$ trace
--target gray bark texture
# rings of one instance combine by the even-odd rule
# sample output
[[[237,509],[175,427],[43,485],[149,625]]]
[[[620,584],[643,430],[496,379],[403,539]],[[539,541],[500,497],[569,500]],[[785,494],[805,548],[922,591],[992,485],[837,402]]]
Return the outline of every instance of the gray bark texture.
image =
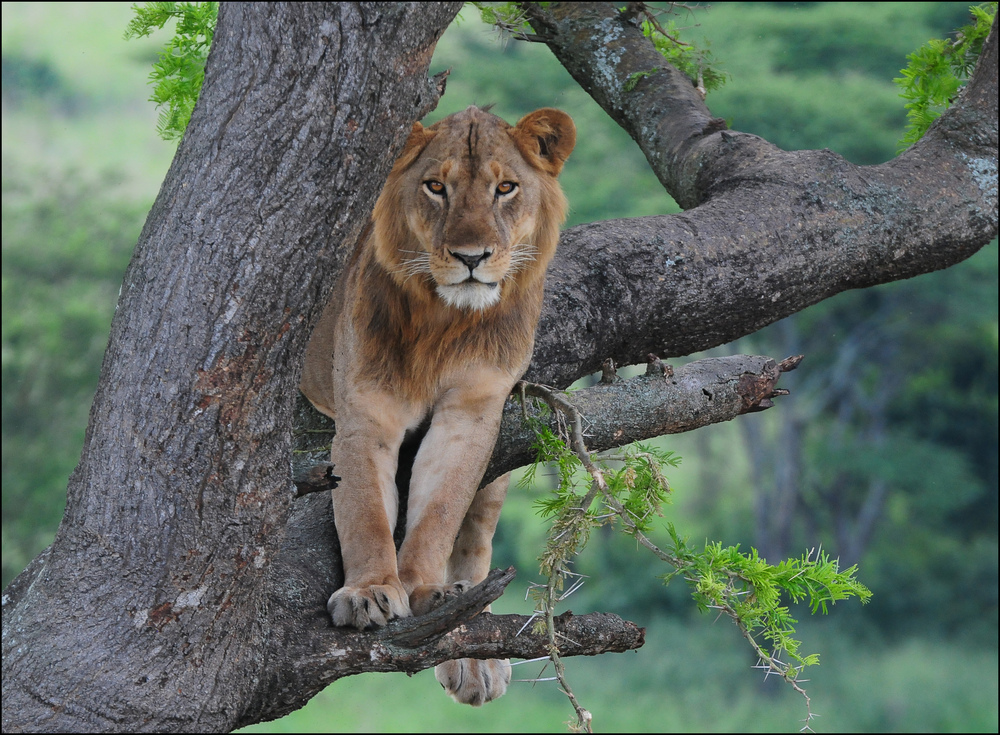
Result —
[[[3,593],[3,731],[226,731],[296,710],[332,680],[363,671],[415,671],[458,656],[545,656],[545,640],[513,635],[524,618],[474,614],[505,580],[493,574],[476,596],[431,620],[401,621],[373,634],[332,628],[323,603],[341,579],[328,493],[297,493],[290,471],[298,380],[306,341],[413,121],[434,107],[442,85],[426,75],[434,45],[461,3],[224,3],[201,98],[127,269],[79,466],[69,481],[67,509],[55,541]],[[921,142],[887,165],[860,168],[827,151],[783,152],[757,137],[721,129],[687,79],[665,65],[629,18],[608,3],[555,3],[544,9],[529,4],[533,25],[567,69],[639,143],[663,184],[689,211],[681,215],[594,223],[567,230],[548,278],[548,294],[528,379],[562,388],[610,358],[622,364],[682,355],[730,341],[836,293],[944,268],[974,253],[997,233],[997,55],[995,26],[970,85]],[[725,419],[769,405],[779,369],[765,358],[739,357],[598,387],[579,399],[597,427],[594,449]],[[641,630],[611,615],[561,619],[584,654],[641,646]],[[512,408],[498,445],[495,473],[526,461],[526,435]],[[630,74],[660,67],[628,94],[622,88]]]
[[[997,235],[997,49],[995,24],[970,84],[919,143],[892,161],[876,166],[858,166],[829,151],[783,151],[757,136],[726,130],[723,121],[713,117],[688,77],[665,63],[638,27],[612,3],[554,3],[543,9],[527,3],[532,25],[572,76],[636,141],[665,188],[686,211],[682,214],[597,222],[572,228],[561,237],[559,256],[551,267],[529,380],[560,386],[597,369],[608,356],[619,364],[643,363],[650,351],[664,358],[685,355],[729,342],[838,293],[940,270],[969,257]],[[660,69],[639,81],[632,92],[623,90],[632,73]]]

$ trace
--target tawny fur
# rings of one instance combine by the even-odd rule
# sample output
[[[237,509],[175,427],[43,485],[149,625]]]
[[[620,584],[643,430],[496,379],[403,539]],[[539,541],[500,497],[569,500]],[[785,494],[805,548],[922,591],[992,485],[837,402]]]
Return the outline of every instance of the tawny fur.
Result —
[[[492,538],[507,485],[504,477],[476,493],[496,439],[503,402],[529,363],[542,300],[545,271],[554,253],[567,204],[556,179],[575,142],[575,129],[568,115],[557,110],[539,109],[512,126],[486,111],[471,107],[426,128],[416,123],[375,207],[372,223],[344,272],[309,344],[301,388],[312,403],[338,423],[330,456],[343,480],[332,496],[345,567],[345,586],[332,594],[328,606],[335,624],[365,628],[384,624],[393,618],[427,610],[483,579],[488,571]],[[454,662],[438,670],[439,679],[456,699],[478,705],[504,693],[510,666],[502,660],[476,663]],[[430,425],[413,462],[405,537],[397,555],[392,538],[398,506],[394,481],[400,447],[406,434],[429,419]]]

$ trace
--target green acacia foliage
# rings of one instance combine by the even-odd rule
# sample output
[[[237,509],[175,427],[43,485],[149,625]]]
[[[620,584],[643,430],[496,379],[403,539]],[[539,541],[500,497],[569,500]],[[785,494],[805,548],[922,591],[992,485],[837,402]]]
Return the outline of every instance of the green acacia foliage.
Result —
[[[684,73],[698,86],[707,93],[721,88],[725,83],[729,75],[720,68],[707,46],[701,47],[689,42],[680,41],[681,32],[676,21],[672,19],[663,27],[648,20],[642,23],[643,34],[651,40],[664,59]],[[628,84],[635,86],[631,78],[626,85],[626,91],[630,91]]]
[[[570,569],[597,527],[615,525],[673,570],[660,576],[666,584],[679,575],[691,586],[695,602],[701,611],[714,610],[729,617],[757,655],[758,667],[783,679],[805,698],[807,724],[813,716],[808,695],[801,686],[801,670],[819,663],[819,655],[801,653],[795,627],[797,622],[783,601],[807,601],[812,612],[827,613],[829,605],[855,596],[867,603],[872,593],[856,579],[857,565],[841,571],[838,561],[815,549],[772,566],[752,548],[748,554],[717,542],[707,542],[703,551],[695,551],[677,532],[672,523],[666,523],[670,542],[663,550],[650,540],[654,518],[663,516],[663,506],[670,502],[671,489],[664,472],[679,465],[680,459],[671,452],[639,443],[609,454],[591,455],[584,449],[583,421],[568,404],[573,397],[559,398],[543,390],[548,405],[560,411],[560,437],[539,421],[524,415],[535,431],[536,464],[526,471],[519,485],[524,488],[532,484],[542,461],[555,468],[559,481],[553,491],[537,502],[542,515],[553,518],[544,550],[539,558],[541,575],[547,582],[532,589],[537,614],[536,633],[548,630],[555,654],[558,646],[552,622],[556,604],[567,598],[582,582],[581,576]],[[577,705],[557,655],[553,659],[559,680],[578,713],[580,726],[589,731],[589,714]],[[538,395],[537,387],[529,386],[531,395]]]
[[[150,98],[161,110],[158,122],[158,133],[166,140],[179,140],[185,131],[204,81],[204,71],[216,24],[218,12],[218,2],[150,2],[133,6],[135,17],[128,25],[124,35],[125,39],[144,37],[162,28],[171,20],[177,21],[175,32],[163,49],[150,74],[150,82],[153,86],[153,93]]]
[[[705,92],[721,88],[728,75],[718,67],[706,44],[700,47],[689,40],[681,40],[681,34],[687,28],[679,28],[676,19],[665,20],[666,16],[673,16],[682,11],[671,4],[666,7],[657,7],[652,4],[642,4],[643,10],[636,10],[644,35],[652,41],[655,47],[665,60],[687,75],[695,84]],[[483,22],[496,28],[502,35],[517,39],[529,39],[533,32],[520,5],[513,2],[474,2]],[[625,92],[633,91],[641,79],[656,72],[657,67],[649,70],[634,73],[624,84]],[[549,3],[537,3],[543,7]]]
[[[906,100],[908,127],[900,143],[901,150],[918,141],[938,116],[948,108],[963,84],[970,78],[997,11],[997,2],[970,7],[972,22],[955,31],[951,40],[932,39],[915,51],[907,56],[908,64],[901,72],[902,76],[893,80],[900,89],[900,96]]]

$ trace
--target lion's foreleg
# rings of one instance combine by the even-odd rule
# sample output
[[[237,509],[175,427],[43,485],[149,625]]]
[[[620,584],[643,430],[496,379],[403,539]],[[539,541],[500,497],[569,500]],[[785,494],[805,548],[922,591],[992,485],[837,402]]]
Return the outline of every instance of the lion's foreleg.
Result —
[[[400,579],[410,595],[411,606],[416,614],[431,608],[445,595],[461,591],[468,579],[456,580],[446,586],[448,563],[464,520],[472,504],[495,441],[505,393],[468,395],[459,390],[451,391],[447,401],[435,406],[431,424],[414,461],[408,504],[406,535],[399,554]]]
[[[397,456],[406,428],[406,420],[395,420],[391,412],[375,415],[367,411],[343,411],[338,419],[338,432],[332,447],[331,458],[342,480],[332,492],[335,522],[341,545],[345,576],[345,584],[330,597],[327,607],[335,625],[351,626],[363,629],[383,625],[393,618],[411,615],[406,591],[398,578],[396,554],[392,536],[398,505],[395,483]]]

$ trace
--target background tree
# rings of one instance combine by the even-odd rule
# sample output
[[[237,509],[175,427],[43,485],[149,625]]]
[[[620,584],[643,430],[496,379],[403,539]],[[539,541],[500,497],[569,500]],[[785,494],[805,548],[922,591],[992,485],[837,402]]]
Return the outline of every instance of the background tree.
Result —
[[[98,561],[104,564],[125,564],[120,558],[116,558],[114,554],[122,554],[119,550],[121,547],[117,545],[121,542],[123,536],[119,533],[113,544],[107,540],[111,537],[106,535],[102,538],[99,536],[96,541],[85,535],[79,536],[75,536],[72,532],[72,526],[68,525],[74,521],[81,524],[86,528],[85,518],[79,513],[79,505],[77,508],[76,517],[73,516],[73,501],[79,502],[79,498],[74,498],[71,488],[71,506],[70,513],[67,517],[67,526],[64,526],[64,531],[61,536],[60,540],[64,543],[72,543],[80,545],[74,550],[76,553],[76,558],[85,557],[88,555],[79,553],[81,548],[91,548],[91,554],[97,557]],[[190,606],[186,605],[172,605],[167,608],[160,608],[155,604],[145,610],[159,610],[160,612],[153,616],[154,619],[154,626],[149,626],[142,630],[143,633],[149,633],[149,628],[153,627],[162,621],[163,625],[161,630],[157,632],[161,634],[165,633],[169,635],[176,632],[177,625],[182,625],[186,626],[198,622],[193,620],[189,620],[188,617],[193,618],[197,617],[198,608],[196,607],[203,601],[200,599],[195,599],[198,595],[198,591],[204,586],[206,587],[206,591],[199,593],[204,597],[208,591],[212,589],[211,584],[205,585],[199,584],[191,589],[184,591],[196,593],[192,596],[184,597],[183,601],[192,603]],[[203,397],[206,396],[216,396],[219,401],[209,401],[208,405],[201,407],[202,412],[206,410],[214,413],[203,419],[209,421],[209,426],[213,420],[217,423],[219,423],[218,417],[226,415],[225,410],[232,405],[228,401],[233,392],[231,391],[222,390],[227,385],[217,385],[212,378],[219,377],[214,373],[207,376],[203,375],[201,377],[209,381],[206,383],[202,383],[199,389]],[[238,360],[235,362],[232,361],[237,358],[246,357],[247,353],[244,349],[244,351],[231,355],[228,363],[223,363],[220,368],[222,374],[229,374],[237,378],[244,380],[249,380],[254,376],[258,377],[262,374],[260,369],[256,369],[258,365],[268,366],[267,360],[263,357],[255,358],[264,362],[245,363]],[[250,599],[253,599],[255,595],[259,595],[259,591],[253,592],[253,585],[250,581],[250,577],[256,573],[255,570],[265,569],[269,571],[274,568],[270,562],[265,561],[260,564],[260,567],[257,566],[256,562],[246,563],[248,559],[260,559],[260,556],[252,556],[250,557],[244,556],[243,559],[237,559],[235,566],[239,568],[240,575],[238,575],[241,585],[247,585],[243,589],[250,593]],[[281,523],[283,511],[275,511],[276,505],[268,508],[268,497],[262,497],[260,498],[247,498],[248,502],[246,505],[242,504],[238,507],[241,513],[256,513],[259,508],[256,510],[253,509],[253,503],[259,501],[263,503],[264,511],[259,511],[266,515],[271,512],[271,518],[266,518],[262,522],[259,518],[256,522],[258,528],[266,524],[270,520],[276,521],[279,528],[283,527]],[[235,292],[228,292],[223,289],[217,283],[211,290],[214,299],[220,302],[220,307],[223,301],[227,298],[226,293],[242,294],[248,289],[254,291],[246,281],[238,279],[231,284],[238,287]],[[201,468],[184,468],[184,463],[177,458],[181,455],[175,455],[173,459],[165,456],[164,461],[169,465],[172,470],[176,471],[180,469],[202,478],[211,478],[211,474],[206,474]],[[216,489],[214,493],[212,487],[212,482],[218,482],[225,484],[226,479],[220,477],[210,482],[207,487],[203,487],[203,490],[199,497],[203,503],[206,499],[210,504],[214,497],[217,501],[221,497],[225,497],[225,493]],[[169,569],[176,574],[180,574],[183,570],[183,564],[179,567],[172,567],[168,564],[162,565],[156,559],[154,553],[152,565],[147,555],[144,566],[149,565],[146,571],[159,569],[162,572]],[[253,461],[263,462],[262,466],[266,468],[267,461],[261,458],[267,454],[268,442],[254,437],[254,440],[261,442],[253,448],[258,452]],[[600,352],[605,352],[608,354],[615,354],[616,350],[620,352],[621,348],[613,345],[610,349],[605,350],[606,345],[600,345],[592,350],[590,359],[599,361],[604,355]],[[174,515],[172,516],[168,514],[165,518],[173,518],[178,520],[173,520],[169,523],[182,529],[186,512],[183,508],[184,503],[182,501],[181,506],[181,513],[175,505],[173,509]],[[252,533],[248,538],[253,542],[261,541],[259,546],[243,544],[243,546],[248,548],[251,554],[258,548],[265,549],[262,553],[264,559],[269,559],[268,555],[267,539],[254,539]],[[279,426],[287,426],[287,420],[284,424],[280,421],[275,421],[268,426],[266,421],[264,424],[266,431],[258,431],[258,434],[263,434],[267,439],[278,442],[279,441],[270,435],[273,433],[282,433],[279,431],[276,432],[272,427]],[[38,575],[40,566],[47,566],[48,575],[54,574],[56,569],[59,565],[53,563],[50,558],[47,562],[44,558],[33,569],[29,570],[29,574]],[[275,629],[269,626],[265,623],[259,623],[257,628],[251,627],[247,639],[250,642],[246,644],[252,649],[254,645],[254,630],[259,630],[268,629],[268,633],[273,633]],[[270,298],[271,302],[277,299],[283,299],[288,297],[274,295],[276,290],[270,289],[262,289],[259,296],[266,304]],[[162,595],[169,591],[173,596],[169,598],[175,602],[179,600],[176,589],[170,590],[169,584],[165,584],[158,590],[150,590],[150,594],[158,594]],[[284,334],[287,334],[287,338],[291,340],[298,339],[305,339],[302,337],[295,337],[297,331],[306,329],[297,325],[292,321]],[[238,337],[231,339],[226,339],[224,334],[219,336],[228,346],[227,350],[239,349],[241,345],[247,343],[240,343]],[[258,401],[265,400],[260,397],[256,391],[252,392],[236,390],[235,392],[242,396],[250,396],[252,399],[249,404],[243,404],[247,406],[251,404],[256,405]],[[248,302],[244,301],[239,303],[231,300],[227,306],[231,306],[236,309],[235,315],[242,319],[242,309],[250,310],[250,306],[242,306]],[[147,537],[134,539],[130,538],[125,534],[126,547],[134,541],[138,542],[139,547],[148,546],[148,543],[155,540]],[[230,529],[226,532],[232,534],[241,534],[250,533],[252,530],[253,523],[241,523],[241,527],[245,524],[246,528]],[[329,243],[341,242],[335,237],[329,240],[324,239],[329,236],[329,231],[331,228],[328,222],[322,238],[317,237],[316,240],[322,240],[321,245]],[[263,334],[281,332],[281,328],[285,323],[285,321],[279,320],[280,323],[276,324],[274,329],[270,331],[265,328],[259,331],[254,330],[253,334],[265,333]],[[238,452],[234,446],[235,442],[224,437],[225,441],[220,440],[220,446],[225,446],[227,451]],[[57,585],[52,581],[47,585],[36,585],[36,591],[39,586],[46,586],[46,594],[54,594],[62,591],[56,589]],[[309,282],[314,283],[321,283],[324,279],[318,271],[313,275],[301,282],[305,283]],[[203,275],[209,276],[218,279],[220,270],[218,266],[214,266],[210,269],[206,269]],[[100,504],[104,502],[109,502],[114,501],[114,496],[110,494],[107,499],[103,501],[95,495],[83,496],[91,498],[90,502]],[[188,212],[188,224],[196,228],[199,226],[197,222],[190,222],[190,213],[199,211],[196,205],[194,208],[189,205],[185,211]],[[262,186],[266,188],[266,184],[260,180],[268,178],[261,173],[256,179],[251,175],[251,183],[256,182],[257,186]],[[95,574],[95,579],[102,579],[106,580],[109,577],[107,568],[102,571]],[[602,304],[588,304],[584,301],[578,301],[573,306],[579,306],[587,304],[587,308],[591,308],[595,309]],[[995,101],[993,107],[993,135],[994,137],[993,152],[995,158]],[[136,410],[138,407],[134,405],[129,405],[129,402],[125,402],[124,406],[120,406],[115,410],[121,410],[126,407],[129,410]],[[229,467],[233,466],[233,462],[238,462],[240,458],[231,456],[223,458],[229,463]],[[166,401],[175,400],[180,400],[176,393],[171,396],[167,390],[167,395],[163,397]],[[267,212],[261,212],[261,219],[254,225],[257,226],[261,222],[268,222]],[[231,605],[227,610],[233,607],[244,608],[242,612],[246,612],[246,607],[252,607],[252,605],[245,605],[241,602],[240,604]],[[191,515],[202,512],[205,506],[203,505],[199,506],[195,505]],[[608,309],[615,309],[622,308],[622,304],[617,304],[609,303],[607,306]],[[214,317],[209,317],[206,323],[219,325],[219,321]],[[293,277],[292,271],[288,271],[283,266],[280,270],[284,273],[287,273],[287,278],[292,279]],[[263,171],[269,171],[273,170],[280,171],[281,167],[273,165],[273,161],[271,161],[273,167],[269,168],[265,167]],[[182,478],[177,480],[179,488],[184,488],[187,481]],[[612,319],[606,323],[613,324],[617,326],[621,324],[621,319]],[[273,487],[287,487],[287,478],[286,478]],[[119,315],[120,319],[125,319],[120,315],[124,314],[123,309],[127,302],[123,301],[123,305],[119,307]],[[5,602],[5,626],[8,624],[9,614],[8,615],[9,608],[7,608]],[[239,327],[244,325],[233,325],[232,329],[236,330],[232,334],[240,335]],[[112,544],[109,546],[103,546],[104,551],[95,547],[102,542]],[[165,205],[164,202],[169,200],[161,196],[160,212],[162,215],[162,209]],[[181,331],[191,334],[191,324],[185,324],[185,329]],[[171,499],[171,504],[178,498],[184,498],[184,494],[176,494]],[[696,312],[687,312],[687,320],[696,321],[692,315]],[[279,219],[285,222],[284,218],[287,213],[281,211],[281,207],[277,211],[281,212]],[[270,397],[266,400],[274,400],[274,396],[278,394],[277,390],[276,392],[265,391],[270,393]],[[121,485],[121,476],[115,478],[115,482],[110,484],[117,485]],[[155,432],[151,423],[148,436],[155,436]],[[137,260],[141,260],[143,252],[141,245],[137,256]],[[23,586],[19,587],[15,586],[14,591],[15,593],[26,589]],[[314,295],[317,301],[321,300],[324,294],[320,293]],[[129,548],[129,551],[132,556],[143,556],[139,554],[136,554],[134,549]],[[592,323],[602,324],[600,315],[595,314],[597,321]],[[144,239],[152,236],[150,233],[151,225],[147,227],[147,233]],[[7,663],[9,658],[5,649],[5,677]],[[272,464],[271,471],[276,466],[281,467],[280,462],[275,464],[272,457]],[[317,211],[330,211],[323,207],[316,205]],[[176,181],[177,170],[180,165],[178,162],[175,166],[174,176]],[[164,436],[169,436],[174,432],[164,429]],[[243,479],[249,482],[250,470],[245,470],[247,477]],[[185,153],[183,147],[178,158],[179,162]],[[166,601],[170,601],[165,598],[161,601],[153,600],[149,602],[157,602],[161,604]],[[755,265],[754,273],[760,273],[759,265]],[[293,347],[285,355],[296,354]],[[95,440],[92,435],[89,445],[93,447]],[[228,576],[228,572],[222,569],[219,574]],[[265,344],[263,347],[273,350],[274,346]],[[98,401],[94,406],[100,406],[101,394],[99,394]],[[269,257],[278,257],[273,255],[273,250],[269,250]],[[279,241],[283,238],[273,238],[272,243]],[[313,181],[307,175],[304,180],[308,182]],[[215,365],[208,365],[209,368],[219,367],[217,362]],[[756,318],[771,318],[758,314]],[[215,342],[213,338],[212,343],[219,345],[223,344],[223,342]],[[295,145],[292,145],[288,150],[295,151]],[[154,210],[154,218],[149,221],[154,222],[157,211]],[[80,477],[78,474],[77,479],[77,486],[79,489],[79,483]],[[220,145],[219,150],[224,151],[226,147]],[[630,307],[638,300],[636,300],[631,303],[625,304]],[[123,519],[114,519],[115,525]],[[301,48],[306,48],[305,39],[303,39],[303,44]],[[323,291],[318,287],[311,290],[314,291]],[[287,498],[283,498],[281,502],[287,504]],[[232,537],[226,540],[227,544],[232,542]],[[5,698],[7,695],[8,687],[5,685]],[[194,559],[193,564],[196,566],[200,563]],[[57,621],[49,622],[50,626],[55,625]],[[230,710],[228,714],[232,717],[234,710]],[[123,295],[124,298],[128,298],[127,290]],[[189,144],[194,145],[191,141],[186,141],[185,145]],[[133,279],[136,266],[134,263],[133,268]],[[313,271],[307,268],[305,272],[313,273]],[[165,493],[161,497],[165,497],[170,495],[170,493]],[[111,521],[112,519],[109,515],[105,521]],[[119,325],[118,330],[120,335],[122,327]],[[202,566],[200,571],[204,571],[207,567]],[[285,357],[289,361],[295,359],[290,357]],[[195,406],[192,410],[197,411],[199,407]],[[819,203],[822,203],[822,194],[818,194],[821,198]],[[293,220],[297,222],[307,221],[309,220]],[[896,271],[893,275],[898,275],[901,271]],[[244,365],[249,365],[249,369],[244,369]],[[170,584],[176,584],[174,580],[170,580]],[[175,715],[180,710],[173,709]],[[166,192],[169,187],[169,180],[168,184],[164,191]],[[377,192],[377,185],[374,185],[374,191]],[[212,191],[206,191],[205,194],[212,194]],[[143,609],[137,606],[132,610]],[[918,238],[917,242],[926,242],[926,240],[919,240]],[[224,314],[227,312],[223,310],[218,313]],[[190,564],[193,560],[189,559],[186,562]],[[286,346],[282,345],[280,349],[284,350]],[[275,358],[277,364],[282,361]],[[201,414],[197,414],[195,418],[203,416]],[[205,726],[203,720],[199,726]],[[197,336],[197,329],[194,329],[195,336]],[[294,379],[289,383],[294,386]],[[88,488],[92,493],[95,488]],[[240,497],[239,492],[233,497]],[[91,526],[87,531],[92,531],[93,527]],[[258,604],[257,611],[262,610]],[[849,168],[844,168],[843,171],[849,171]],[[995,219],[992,225],[995,230]],[[256,409],[265,411],[263,415],[268,412],[263,409]],[[249,410],[246,415],[253,414]],[[17,602],[16,595],[14,595],[14,601]],[[199,646],[195,645],[195,650],[198,650]],[[252,95],[251,98],[252,100],[257,95]],[[793,159],[789,158],[788,160],[794,163]],[[215,257],[222,257],[218,254],[215,254]],[[573,282],[569,285],[576,285],[576,282]],[[153,495],[159,495],[159,490]],[[197,628],[197,625],[192,625],[192,628]],[[856,283],[851,283],[847,285],[856,285]],[[163,550],[165,554],[170,550]],[[598,228],[589,228],[592,231]],[[120,336],[117,341],[120,345]],[[203,362],[199,362],[198,365],[203,365]],[[127,465],[128,461],[121,463]],[[88,633],[89,638],[93,633]],[[288,138],[280,138],[285,141]],[[209,157],[200,160],[208,160]],[[940,259],[936,263],[941,264]],[[591,281],[588,285],[594,285]],[[715,318],[721,318],[721,314]],[[711,320],[709,320],[709,326],[711,326]],[[566,336],[572,336],[572,332]],[[690,347],[684,351],[690,351]],[[261,354],[267,350],[261,350]],[[113,360],[113,357],[109,357],[109,360]],[[210,371],[204,368],[206,373]],[[232,375],[235,373],[241,373],[238,375]],[[159,380],[163,376],[157,376]],[[122,386],[114,386],[119,389]],[[197,485],[191,485],[187,487],[193,487]],[[224,534],[219,538],[225,538]],[[57,545],[54,549],[58,549],[58,541]],[[244,563],[240,567],[240,561]],[[59,573],[65,573],[62,569]],[[51,627],[45,629],[51,631]],[[988,205],[985,210],[989,211]],[[215,567],[214,563],[209,566]],[[995,202],[993,209],[995,213]],[[91,517],[90,521],[92,524],[93,520]],[[862,198],[857,201],[864,201]],[[295,230],[298,231],[298,224]],[[305,257],[299,254],[300,258]],[[293,310],[292,313],[299,313]],[[230,417],[236,414],[229,414]],[[175,611],[177,613],[175,618],[174,616]],[[169,380],[165,382],[169,385]],[[263,572],[260,574],[265,574],[268,572]],[[178,610],[173,610],[176,606]],[[681,242],[678,238],[677,243]],[[189,385],[188,390],[192,389]],[[207,90],[212,87],[206,87]],[[636,90],[638,93],[642,90]],[[365,128],[359,128],[360,131]],[[609,229],[614,226],[608,226]],[[336,266],[327,266],[329,268]],[[228,370],[222,369],[228,367]],[[104,390],[110,390],[109,387]],[[246,400],[244,397],[240,400]],[[247,484],[243,487],[249,487]],[[258,489],[264,486],[258,486]],[[202,518],[199,518],[199,524]],[[218,626],[223,623],[217,623]],[[214,242],[218,243],[219,239]],[[875,267],[870,270],[874,271]],[[140,426],[137,422],[135,425]],[[131,558],[128,563],[132,562]],[[995,77],[993,82],[995,85]],[[722,136],[714,136],[718,138]],[[244,273],[248,267],[244,269]],[[274,501],[280,505],[278,501]],[[238,688],[234,686],[234,690]],[[243,716],[242,712],[239,716]],[[274,124],[277,128],[277,123]],[[286,155],[289,155],[286,150]],[[317,191],[320,189],[317,186]],[[183,221],[183,216],[180,220]],[[305,231],[308,232],[308,227]],[[841,286],[845,285],[842,282]],[[254,294],[256,299],[257,294]],[[282,341],[278,340],[279,344]],[[581,357],[584,355],[581,352]],[[244,467],[248,466],[245,463]],[[273,603],[273,600],[268,601]],[[296,629],[301,631],[301,628]],[[201,674],[204,675],[204,670]],[[219,708],[224,710],[224,707]],[[833,204],[836,202],[829,202]],[[271,306],[274,304],[267,304]],[[143,662],[148,664],[150,662]],[[174,626],[172,629],[170,626]],[[307,236],[305,239],[308,240]],[[304,290],[309,291],[309,289]]]

